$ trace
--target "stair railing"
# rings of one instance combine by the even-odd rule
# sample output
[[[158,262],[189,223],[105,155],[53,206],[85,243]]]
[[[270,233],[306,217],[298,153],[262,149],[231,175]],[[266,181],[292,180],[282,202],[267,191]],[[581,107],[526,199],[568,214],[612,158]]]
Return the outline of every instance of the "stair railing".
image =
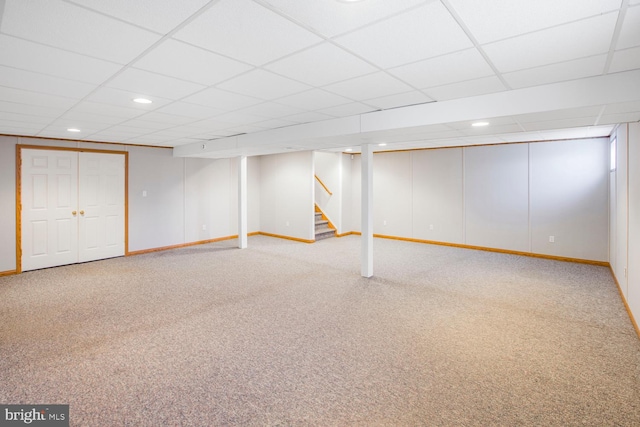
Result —
[[[333,193],[328,189],[328,188],[317,175],[314,175],[316,180],[317,180],[326,192],[327,192],[331,197]]]

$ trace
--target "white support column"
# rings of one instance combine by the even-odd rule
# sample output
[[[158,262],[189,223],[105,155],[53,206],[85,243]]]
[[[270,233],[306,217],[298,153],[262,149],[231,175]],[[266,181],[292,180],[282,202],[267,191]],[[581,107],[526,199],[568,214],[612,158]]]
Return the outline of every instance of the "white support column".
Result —
[[[361,258],[361,276],[368,278],[373,276],[373,145],[361,145],[361,243],[362,247]]]
[[[247,227],[248,222],[247,219],[247,157],[243,155],[238,157],[238,247],[241,249],[247,248]]]

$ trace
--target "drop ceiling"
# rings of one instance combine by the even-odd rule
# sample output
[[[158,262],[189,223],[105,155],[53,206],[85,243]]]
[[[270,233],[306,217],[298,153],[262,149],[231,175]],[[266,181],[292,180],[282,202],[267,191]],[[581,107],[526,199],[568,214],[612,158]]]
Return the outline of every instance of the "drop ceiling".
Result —
[[[384,150],[606,136],[618,122],[640,121],[640,0],[484,0],[364,0],[354,3],[331,0],[133,0],[0,0],[0,134],[172,147],[176,155],[214,157],[263,154],[306,149],[358,150],[359,145],[386,143]],[[470,124],[481,118],[491,125],[474,129]],[[131,100],[140,96],[154,101],[150,104],[136,104]],[[70,135],[69,127],[81,130]]]

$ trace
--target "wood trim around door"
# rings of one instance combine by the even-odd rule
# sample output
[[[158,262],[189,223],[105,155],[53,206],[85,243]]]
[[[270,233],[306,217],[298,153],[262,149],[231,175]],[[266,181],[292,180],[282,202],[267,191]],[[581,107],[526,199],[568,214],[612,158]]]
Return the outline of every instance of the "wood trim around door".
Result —
[[[16,144],[16,268],[15,273],[22,273],[22,261],[21,257],[22,253],[21,216],[21,206],[22,200],[21,189],[22,149],[83,152],[124,155],[125,170],[124,173],[124,230],[125,228],[124,237],[124,255],[128,256],[128,192],[129,152],[117,150],[107,150],[83,148],[44,146],[38,145]]]

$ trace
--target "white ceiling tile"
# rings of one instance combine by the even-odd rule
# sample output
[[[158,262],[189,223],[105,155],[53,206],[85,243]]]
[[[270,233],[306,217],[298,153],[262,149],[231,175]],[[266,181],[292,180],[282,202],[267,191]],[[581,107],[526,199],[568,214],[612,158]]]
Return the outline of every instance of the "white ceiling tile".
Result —
[[[587,128],[587,137],[605,137],[610,135],[613,130],[615,126],[609,125],[603,125],[601,126],[595,126]]]
[[[396,0],[392,1],[380,0],[368,0],[360,4],[343,2],[332,0],[318,0],[307,2],[296,0],[265,0],[277,9],[321,33],[326,36],[331,37],[347,32],[398,13],[425,2],[424,0]]]
[[[14,135],[35,136],[42,130],[44,126],[40,124],[25,122],[16,122],[12,121],[4,120],[0,118],[0,128],[3,134]]]
[[[77,82],[50,76],[38,73],[0,66],[0,86],[10,87],[18,89],[77,99],[81,99],[90,93],[97,86],[89,84]]]
[[[350,100],[341,96],[318,89],[313,89],[308,91],[300,93],[279,99],[278,103],[284,104],[289,106],[296,107],[300,109],[315,110],[333,107],[338,105],[350,103]]]
[[[599,118],[598,124],[606,124],[629,123],[636,122],[640,121],[640,112],[631,112],[627,113],[623,113],[608,115],[610,114],[605,114]]]
[[[144,94],[151,97],[155,96],[174,100],[179,99],[205,88],[205,86],[198,84],[160,75],[146,71],[131,68],[126,70],[110,81],[106,86],[136,93]]]
[[[610,67],[609,72],[617,72],[631,70],[640,68],[640,47],[635,47],[637,48],[633,48],[615,52]]]
[[[409,92],[393,95],[367,100],[367,104],[372,105],[381,109],[387,109],[411,105],[427,103],[434,100],[428,97],[420,91],[413,91]]]
[[[170,123],[164,123],[157,121],[152,121],[144,120],[140,118],[134,118],[122,123],[131,128],[136,128],[141,131],[146,129],[146,133],[175,127],[177,125]]]
[[[75,108],[65,113],[61,117],[71,120],[77,120],[78,122],[82,122],[99,123],[105,125],[111,125],[111,126],[119,124],[127,120],[126,118],[110,116],[101,114],[86,113]]]
[[[412,88],[399,80],[383,72],[376,73],[333,84],[325,87],[325,89],[337,94],[351,99],[357,101],[378,98],[410,91]]]
[[[502,126],[507,126],[516,124],[516,121],[511,117],[498,117],[490,118],[486,120],[489,124],[488,126],[480,127],[473,127],[472,124],[476,121],[464,121],[449,123],[446,125],[451,128],[464,131],[472,131],[472,133],[483,134],[488,130],[495,129]]]
[[[47,117],[35,115],[3,111],[0,111],[0,119],[3,120],[17,122],[36,123],[40,125],[45,125],[50,123],[56,120],[56,118]]]
[[[425,88],[437,86],[489,76],[494,74],[491,68],[479,52],[474,48],[465,50],[390,69],[389,72],[416,87],[421,88]]]
[[[100,87],[85,99],[89,101],[122,107],[126,109],[131,109],[145,111],[151,111],[169,103],[174,101],[168,99],[157,97],[150,97],[147,93],[134,92],[107,87]],[[153,101],[151,104],[141,104],[133,102],[134,99],[139,97],[146,97]]]
[[[626,113],[610,114],[603,114],[598,121],[598,124],[606,124],[627,123],[631,123],[635,122],[640,121],[640,110],[635,112]]]
[[[525,1],[501,0],[449,0],[449,2],[477,40],[482,44],[523,34],[598,15],[615,10],[620,7],[621,0],[599,0],[595,1],[573,0],[547,0]]]
[[[441,101],[469,97],[498,92],[506,90],[505,86],[497,76],[491,76],[478,79],[430,88],[424,91],[434,100]]]
[[[503,73],[596,55],[608,52],[616,23],[617,12],[604,15],[525,35],[486,45],[483,47],[491,62]]]
[[[461,129],[461,132],[467,137],[479,137],[479,135],[492,135],[496,134],[517,132],[523,130],[520,126],[516,124],[495,125],[492,123],[490,127],[472,127],[470,126],[464,129]],[[491,137],[495,140],[497,138]]]
[[[628,8],[624,20],[623,24],[616,47],[617,50],[639,46],[640,44],[640,6]]]
[[[609,104],[606,108],[604,112],[606,114],[613,114],[633,112],[640,112],[640,101],[635,101],[633,102],[629,102],[613,104]]]
[[[134,67],[209,86],[220,82],[251,69],[253,67],[242,63],[185,43],[169,39],[156,47],[139,60],[135,62]]]
[[[216,116],[211,119],[214,120],[236,126],[239,125],[243,125],[255,123],[262,121],[265,121],[263,117],[256,116],[237,111]]]
[[[238,126],[231,128],[228,129],[229,136],[234,135],[246,134],[248,133],[259,132],[265,130],[265,128],[255,125],[240,125],[242,126]]]
[[[629,0],[629,5],[636,5],[640,4],[640,0]]]
[[[194,119],[203,119],[224,113],[224,110],[183,102],[178,101],[155,110],[157,112],[190,117]]]
[[[591,57],[544,66],[517,71],[503,74],[504,78],[510,86],[514,89],[570,80],[603,74],[607,56],[608,55],[604,54]]]
[[[279,119],[270,119],[268,120],[255,123],[256,126],[261,127],[267,129],[272,129],[286,127],[298,124],[297,122]]]
[[[556,140],[569,139],[582,138],[587,137],[588,127],[578,127],[576,128],[561,129],[549,130],[543,130],[538,132],[541,136],[542,140]]]
[[[309,86],[264,70],[257,69],[237,77],[223,83],[218,86],[219,88],[241,94],[260,98],[264,100],[271,100],[283,97],[309,89]]]
[[[67,109],[75,105],[78,101],[77,99],[32,92],[18,89],[0,86],[0,98],[4,101],[30,105],[47,107]]]
[[[286,117],[286,121],[287,120],[293,121],[299,123],[307,123],[321,121],[331,119],[335,118],[334,117],[316,112],[306,112],[304,113],[297,114],[290,116]]]
[[[209,88],[196,94],[186,97],[182,101],[221,109],[232,110],[238,109],[262,103],[263,100],[222,90],[215,88]]]
[[[120,19],[162,34],[166,34],[206,4],[209,0],[181,0],[178,2],[174,1],[142,0],[111,0],[107,1],[101,0],[69,0],[72,2]]]
[[[36,0],[6,0],[2,28],[3,33],[102,59],[108,60],[124,64],[128,63],[146,49],[160,39],[159,35],[59,0],[40,1]]]
[[[118,117],[125,119],[136,117],[145,113],[143,109],[130,108],[98,102],[94,102],[89,100],[86,100],[73,107],[73,111],[90,114]]]
[[[81,82],[99,84],[103,82],[120,69],[120,65],[51,47],[0,34],[0,65],[5,65],[26,70],[64,78]]]
[[[163,124],[167,124],[180,125],[190,123],[194,121],[194,119],[188,117],[176,115],[157,112],[153,111],[138,117],[142,120],[155,122],[159,122]]]
[[[268,118],[280,118],[288,116],[295,114],[304,112],[304,110],[299,108],[294,107],[273,102],[266,102],[246,108],[242,109],[240,112],[263,117]]]
[[[420,60],[471,47],[472,43],[443,5],[439,2],[431,2],[421,7],[353,32],[335,39],[335,42],[363,57],[384,68],[393,67]]]
[[[315,86],[322,86],[377,71],[373,66],[329,43],[323,43],[270,64],[266,68],[281,75]]]
[[[532,130],[542,131],[550,129],[558,129],[574,127],[594,126],[597,117],[584,117],[582,118],[571,118],[560,120],[555,120],[543,122],[525,123],[522,124],[526,131],[534,131]]]
[[[360,103],[354,102],[356,103],[351,103],[319,110],[318,112],[323,114],[327,114],[336,117],[345,117],[357,115],[377,110],[376,108]]]
[[[520,115],[513,116],[513,119],[522,124],[568,119],[583,118],[589,118],[594,119],[599,115],[602,108],[601,106],[596,106],[592,107],[578,108],[558,110]]]
[[[49,107],[34,105],[16,103],[2,100],[0,103],[0,112],[12,113],[39,116],[45,118],[54,118],[58,117],[66,111],[66,108],[53,107]]]
[[[288,20],[279,16],[268,9],[250,0],[221,0],[216,4],[174,35],[175,38],[236,59],[255,65],[261,65],[320,42],[320,38]]]

